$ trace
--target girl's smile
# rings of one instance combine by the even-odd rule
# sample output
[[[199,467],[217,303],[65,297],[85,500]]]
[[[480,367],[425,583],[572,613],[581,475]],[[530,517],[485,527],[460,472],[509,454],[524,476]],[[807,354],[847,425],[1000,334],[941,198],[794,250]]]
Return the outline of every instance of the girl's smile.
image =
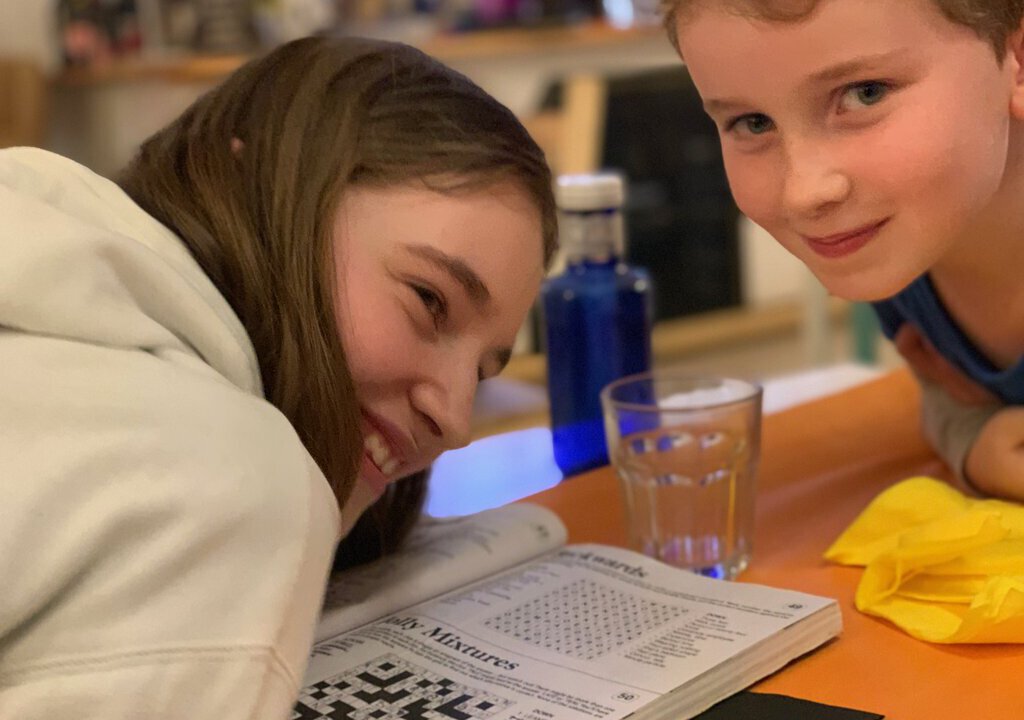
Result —
[[[415,447],[411,440],[404,437],[399,429],[386,420],[362,409],[363,456],[361,464],[361,474],[364,480],[377,494],[382,493],[389,482],[401,476],[411,474],[412,471],[402,472],[403,466],[408,466],[408,458],[415,457]]]

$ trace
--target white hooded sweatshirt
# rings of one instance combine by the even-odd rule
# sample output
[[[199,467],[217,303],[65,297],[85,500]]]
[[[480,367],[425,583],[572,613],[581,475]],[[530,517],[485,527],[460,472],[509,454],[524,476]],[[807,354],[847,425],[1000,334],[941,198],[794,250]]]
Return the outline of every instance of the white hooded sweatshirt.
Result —
[[[0,719],[135,718],[287,718],[300,686],[332,554],[341,526],[335,500],[324,478],[285,418],[263,398],[256,357],[241,323],[177,237],[134,204],[115,184],[64,158],[37,149],[0,150]]]

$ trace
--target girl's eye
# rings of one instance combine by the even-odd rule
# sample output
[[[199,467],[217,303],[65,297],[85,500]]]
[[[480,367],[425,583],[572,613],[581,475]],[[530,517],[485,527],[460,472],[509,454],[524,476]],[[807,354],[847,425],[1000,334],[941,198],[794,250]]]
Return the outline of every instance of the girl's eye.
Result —
[[[430,315],[435,326],[438,329],[442,326],[447,317],[447,307],[442,297],[431,289],[421,285],[411,284],[411,287],[418,297]]]
[[[768,116],[758,113],[753,113],[738,117],[730,121],[727,125],[726,131],[748,135],[761,135],[771,131],[774,127],[774,123]]]
[[[844,91],[840,103],[843,110],[852,110],[877,104],[887,96],[891,88],[888,84],[878,81],[870,81],[849,86]]]

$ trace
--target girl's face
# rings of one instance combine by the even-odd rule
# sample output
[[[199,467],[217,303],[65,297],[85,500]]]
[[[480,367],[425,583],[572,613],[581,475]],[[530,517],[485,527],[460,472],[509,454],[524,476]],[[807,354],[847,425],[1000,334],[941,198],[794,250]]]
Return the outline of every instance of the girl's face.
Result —
[[[726,168],[738,207],[808,266],[831,292],[849,299],[873,300],[891,296],[928,270],[959,261],[978,248],[978,237],[1004,225],[1008,208],[1019,206],[1019,173],[1007,162],[1021,151],[1021,131],[1012,118],[1011,105],[1019,64],[1011,53],[1000,67],[990,44],[968,28],[949,22],[930,0],[823,0],[808,18],[797,22],[766,22],[744,17],[709,3],[677,25],[681,51],[708,112],[719,128]]]
[[[538,291],[543,274],[543,248],[540,214],[527,194],[517,185],[508,182],[452,194],[443,194],[420,187],[353,188],[342,199],[333,228],[337,284],[336,314],[361,413],[365,450],[359,477],[378,495],[387,483],[426,468],[443,450],[463,446],[470,440],[470,415],[478,382],[498,374],[509,359],[514,339]]]

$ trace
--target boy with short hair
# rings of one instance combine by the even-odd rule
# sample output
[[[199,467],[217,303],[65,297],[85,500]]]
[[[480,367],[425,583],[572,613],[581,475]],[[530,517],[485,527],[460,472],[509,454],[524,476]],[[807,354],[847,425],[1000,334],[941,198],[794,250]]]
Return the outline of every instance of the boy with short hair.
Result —
[[[720,132],[725,163],[737,205],[810,268],[830,292],[848,299],[874,302],[883,326],[923,382],[926,433],[954,469],[986,493],[1024,500],[1024,28],[1024,0],[666,0],[666,26]]]

